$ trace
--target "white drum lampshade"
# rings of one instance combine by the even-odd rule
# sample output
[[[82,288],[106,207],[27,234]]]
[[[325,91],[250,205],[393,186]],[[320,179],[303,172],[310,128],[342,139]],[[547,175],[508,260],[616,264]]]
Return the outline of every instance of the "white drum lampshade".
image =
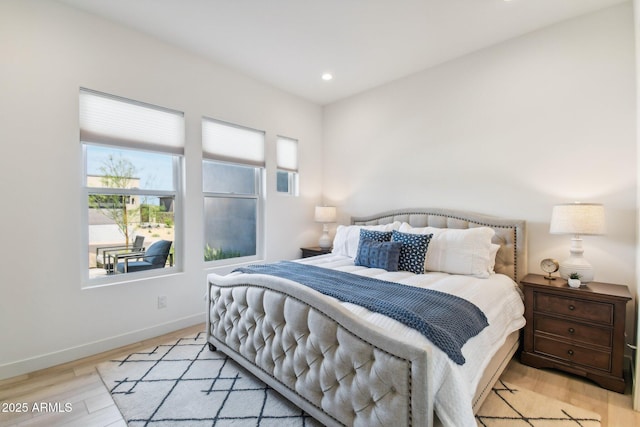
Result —
[[[323,224],[323,233],[318,242],[319,246],[324,249],[330,248],[332,243],[328,233],[328,223],[332,223],[336,221],[336,208],[328,206],[315,206],[315,221]]]
[[[553,207],[550,226],[550,234],[568,234],[573,235],[571,242],[570,254],[569,258],[561,262],[559,271],[562,278],[567,279],[571,273],[578,273],[581,277],[581,283],[587,283],[594,280],[594,271],[591,265],[583,256],[582,240],[581,235],[602,235],[606,232],[605,221],[604,208],[602,204],[585,203],[575,203],[561,204]]]

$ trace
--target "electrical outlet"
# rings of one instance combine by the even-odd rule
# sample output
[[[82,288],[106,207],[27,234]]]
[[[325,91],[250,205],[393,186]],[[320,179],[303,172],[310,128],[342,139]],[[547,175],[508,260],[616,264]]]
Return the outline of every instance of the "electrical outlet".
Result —
[[[165,296],[158,296],[157,305],[158,305],[158,309],[163,309],[167,307],[167,297]]]

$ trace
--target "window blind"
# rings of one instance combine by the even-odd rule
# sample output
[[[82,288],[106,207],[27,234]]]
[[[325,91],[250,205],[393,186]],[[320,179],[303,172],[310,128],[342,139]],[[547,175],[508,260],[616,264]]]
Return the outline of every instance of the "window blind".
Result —
[[[97,143],[134,148],[150,149],[177,154],[183,154],[185,134],[184,113],[152,105],[86,89],[80,89],[80,138],[81,142]]]
[[[237,163],[261,167],[265,167],[265,133],[261,131],[207,118],[203,118],[202,125],[202,138],[204,157],[215,160]]]
[[[277,167],[278,169],[290,172],[298,172],[298,155],[297,151],[298,147],[298,141],[290,138],[278,136],[277,141]]]

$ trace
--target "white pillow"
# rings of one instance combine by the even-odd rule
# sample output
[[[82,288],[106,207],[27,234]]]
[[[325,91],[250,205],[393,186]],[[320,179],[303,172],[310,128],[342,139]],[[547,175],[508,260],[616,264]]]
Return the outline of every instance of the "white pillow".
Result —
[[[337,228],[333,243],[332,253],[340,255],[348,256],[352,258],[356,258],[360,236],[360,229],[366,229],[380,231],[387,231],[398,230],[401,224],[398,220],[396,222],[388,224],[372,226],[349,226],[339,225]]]
[[[500,248],[500,245],[491,243],[490,258],[490,266],[489,264],[490,269],[490,273],[495,273],[495,265],[497,253]]]
[[[495,254],[492,255],[492,245],[491,240],[495,234],[494,230],[488,227],[481,227],[465,229],[445,229],[433,227],[414,228],[403,222],[399,231],[408,233],[423,234],[433,234],[427,250],[425,262],[425,270],[443,272],[453,274],[470,275],[481,278],[487,278],[493,272],[492,263],[495,264]]]

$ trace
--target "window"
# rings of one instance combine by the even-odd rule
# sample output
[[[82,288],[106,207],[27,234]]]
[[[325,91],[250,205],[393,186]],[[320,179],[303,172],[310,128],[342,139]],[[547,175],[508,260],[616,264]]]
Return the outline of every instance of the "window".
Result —
[[[298,156],[297,152],[298,146],[298,141],[294,139],[279,136],[277,139],[277,192],[290,194],[296,196],[298,195]]]
[[[226,259],[243,260],[253,260],[261,257],[262,237],[261,228],[262,207],[261,192],[264,163],[264,132],[211,119],[204,118],[202,123],[203,131],[203,179],[205,234],[204,260],[221,262]]]
[[[83,151],[84,171],[84,198],[86,217],[86,245],[88,253],[88,279],[93,282],[109,282],[123,279],[123,274],[139,273],[149,275],[164,274],[166,269],[178,263],[176,246],[181,246],[178,217],[181,205],[180,184],[184,136],[184,119],[182,113],[84,89],[80,90],[80,139]]]

